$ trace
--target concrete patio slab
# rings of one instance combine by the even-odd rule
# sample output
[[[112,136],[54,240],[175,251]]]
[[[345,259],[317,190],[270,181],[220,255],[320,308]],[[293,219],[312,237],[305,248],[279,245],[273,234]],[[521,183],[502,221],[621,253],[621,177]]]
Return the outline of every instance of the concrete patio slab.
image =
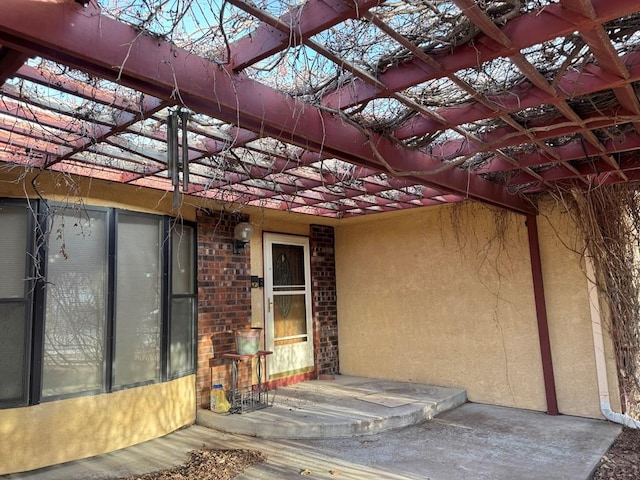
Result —
[[[339,375],[333,380],[317,380],[305,382],[279,389],[271,395],[271,408],[245,414],[217,414],[205,409],[197,412],[197,424],[225,432],[265,438],[342,438],[360,435],[369,435],[420,423],[442,412],[466,403],[466,393],[464,389],[443,387]]]
[[[368,435],[343,438],[299,439],[260,438],[227,433],[197,425],[186,428],[161,438],[112,453],[31,472],[0,477],[7,480],[98,480],[111,479],[165,469],[185,462],[189,451],[205,447],[226,449],[235,448],[260,450],[268,456],[266,462],[250,468],[236,478],[240,480],[270,480],[299,479],[304,470],[310,479],[469,480],[540,480],[587,480],[601,457],[621,431],[620,426],[599,420],[565,416],[549,416],[544,413],[477,404],[468,403],[442,413],[430,421]],[[394,382],[384,390],[375,390],[369,378],[350,389],[343,390],[344,398],[333,394],[338,384],[313,391],[301,385],[298,398],[313,398],[314,404],[320,402],[324,390],[328,401],[338,410],[342,403],[363,396],[362,390],[368,390],[369,394],[406,395],[406,390],[390,393],[393,388],[405,389],[409,387]],[[263,416],[269,409],[233,416],[248,419],[254,416]],[[389,414],[401,407],[386,407],[369,402],[370,406],[387,409]]]

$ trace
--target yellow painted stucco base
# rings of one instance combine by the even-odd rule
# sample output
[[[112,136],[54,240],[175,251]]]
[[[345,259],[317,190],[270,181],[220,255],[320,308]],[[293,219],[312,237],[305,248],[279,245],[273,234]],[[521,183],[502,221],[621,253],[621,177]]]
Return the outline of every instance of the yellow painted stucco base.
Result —
[[[108,452],[162,436],[195,421],[195,375],[190,375],[168,382],[111,393],[43,403],[35,406],[0,410],[0,474],[25,471]]]

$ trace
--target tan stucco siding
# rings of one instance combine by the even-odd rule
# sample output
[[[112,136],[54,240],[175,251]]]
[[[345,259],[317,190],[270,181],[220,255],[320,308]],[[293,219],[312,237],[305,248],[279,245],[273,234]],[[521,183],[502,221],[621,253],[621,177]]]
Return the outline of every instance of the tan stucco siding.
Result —
[[[125,390],[113,393],[43,403],[35,406],[0,410],[0,474],[25,471],[112,451],[164,435],[195,421],[195,375],[190,375],[169,382]]]
[[[590,286],[586,277],[584,261],[581,257],[583,243],[580,239],[570,216],[564,212],[562,208],[549,202],[542,205],[543,213],[538,220],[538,226],[546,304],[549,320],[549,329],[559,410],[563,413],[574,415],[600,417],[599,395],[596,372],[589,290]],[[615,374],[615,361],[611,347],[612,343],[609,333],[605,327],[604,336],[605,351],[608,361],[608,380],[613,408],[620,409],[620,399],[617,393],[617,380]]]
[[[496,219],[487,208],[471,205],[457,210],[457,228],[453,229],[448,209],[426,209],[369,219],[336,228],[336,240],[340,365],[342,373],[465,387],[471,401],[539,410],[546,408],[525,218],[515,214],[499,217],[505,226],[504,235],[495,238]],[[598,417],[599,407],[586,283],[577,255],[560,246],[547,228],[540,233],[545,286],[560,408],[563,413]],[[564,218],[551,217],[550,222],[567,222]]]

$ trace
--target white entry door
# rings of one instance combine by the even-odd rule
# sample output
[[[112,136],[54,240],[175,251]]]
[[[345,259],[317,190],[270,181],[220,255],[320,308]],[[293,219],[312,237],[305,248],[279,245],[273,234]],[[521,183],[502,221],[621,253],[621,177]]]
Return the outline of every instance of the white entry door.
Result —
[[[308,238],[286,235],[265,233],[264,240],[265,288],[265,337],[267,349],[274,352],[268,361],[268,374],[271,379],[308,371],[313,368],[313,341],[309,245]]]

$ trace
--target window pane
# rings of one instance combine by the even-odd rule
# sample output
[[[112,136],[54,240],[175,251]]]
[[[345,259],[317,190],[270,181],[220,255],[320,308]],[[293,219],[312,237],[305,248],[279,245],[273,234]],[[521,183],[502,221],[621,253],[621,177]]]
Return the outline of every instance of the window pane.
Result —
[[[284,287],[279,290],[296,289],[292,287],[305,285],[304,258],[304,248],[301,246],[278,244],[273,244],[272,256],[273,262],[273,279],[274,287]]]
[[[275,345],[282,345],[307,341],[307,327],[305,295],[286,295],[274,294],[274,305],[273,303]]]
[[[172,231],[172,246],[173,250],[172,267],[172,294],[189,294],[194,293],[194,279],[193,258],[194,254],[193,237],[193,229],[187,226],[183,226],[176,224]]]
[[[0,280],[0,299],[14,299],[18,301],[0,301],[0,402],[25,402],[27,389],[25,372],[29,350],[26,333],[28,326],[26,303],[24,299],[27,294],[26,288],[26,280],[29,276],[27,269],[27,260],[30,249],[28,243],[29,211],[25,205],[0,204],[0,263],[1,267]]]
[[[120,386],[160,379],[161,319],[161,219],[137,215],[119,214],[118,221],[115,344],[114,385]]]
[[[170,376],[191,371],[194,367],[194,298],[173,298],[171,308],[170,343],[170,365],[169,372]]]
[[[12,302],[10,303],[0,303],[0,347],[0,401],[19,401],[25,398],[26,387],[24,380],[26,337],[25,319],[26,315],[24,302]]]
[[[2,266],[2,273],[0,277],[0,298],[25,298],[25,280],[27,276],[25,272],[27,261],[27,249],[28,209],[24,206],[0,204],[0,221],[2,225],[0,232],[0,258]]]
[[[99,390],[103,389],[103,374],[105,335],[107,268],[106,262],[107,254],[106,213],[84,209],[69,215],[55,213],[48,245],[47,288],[43,369],[43,397],[49,396]]]

